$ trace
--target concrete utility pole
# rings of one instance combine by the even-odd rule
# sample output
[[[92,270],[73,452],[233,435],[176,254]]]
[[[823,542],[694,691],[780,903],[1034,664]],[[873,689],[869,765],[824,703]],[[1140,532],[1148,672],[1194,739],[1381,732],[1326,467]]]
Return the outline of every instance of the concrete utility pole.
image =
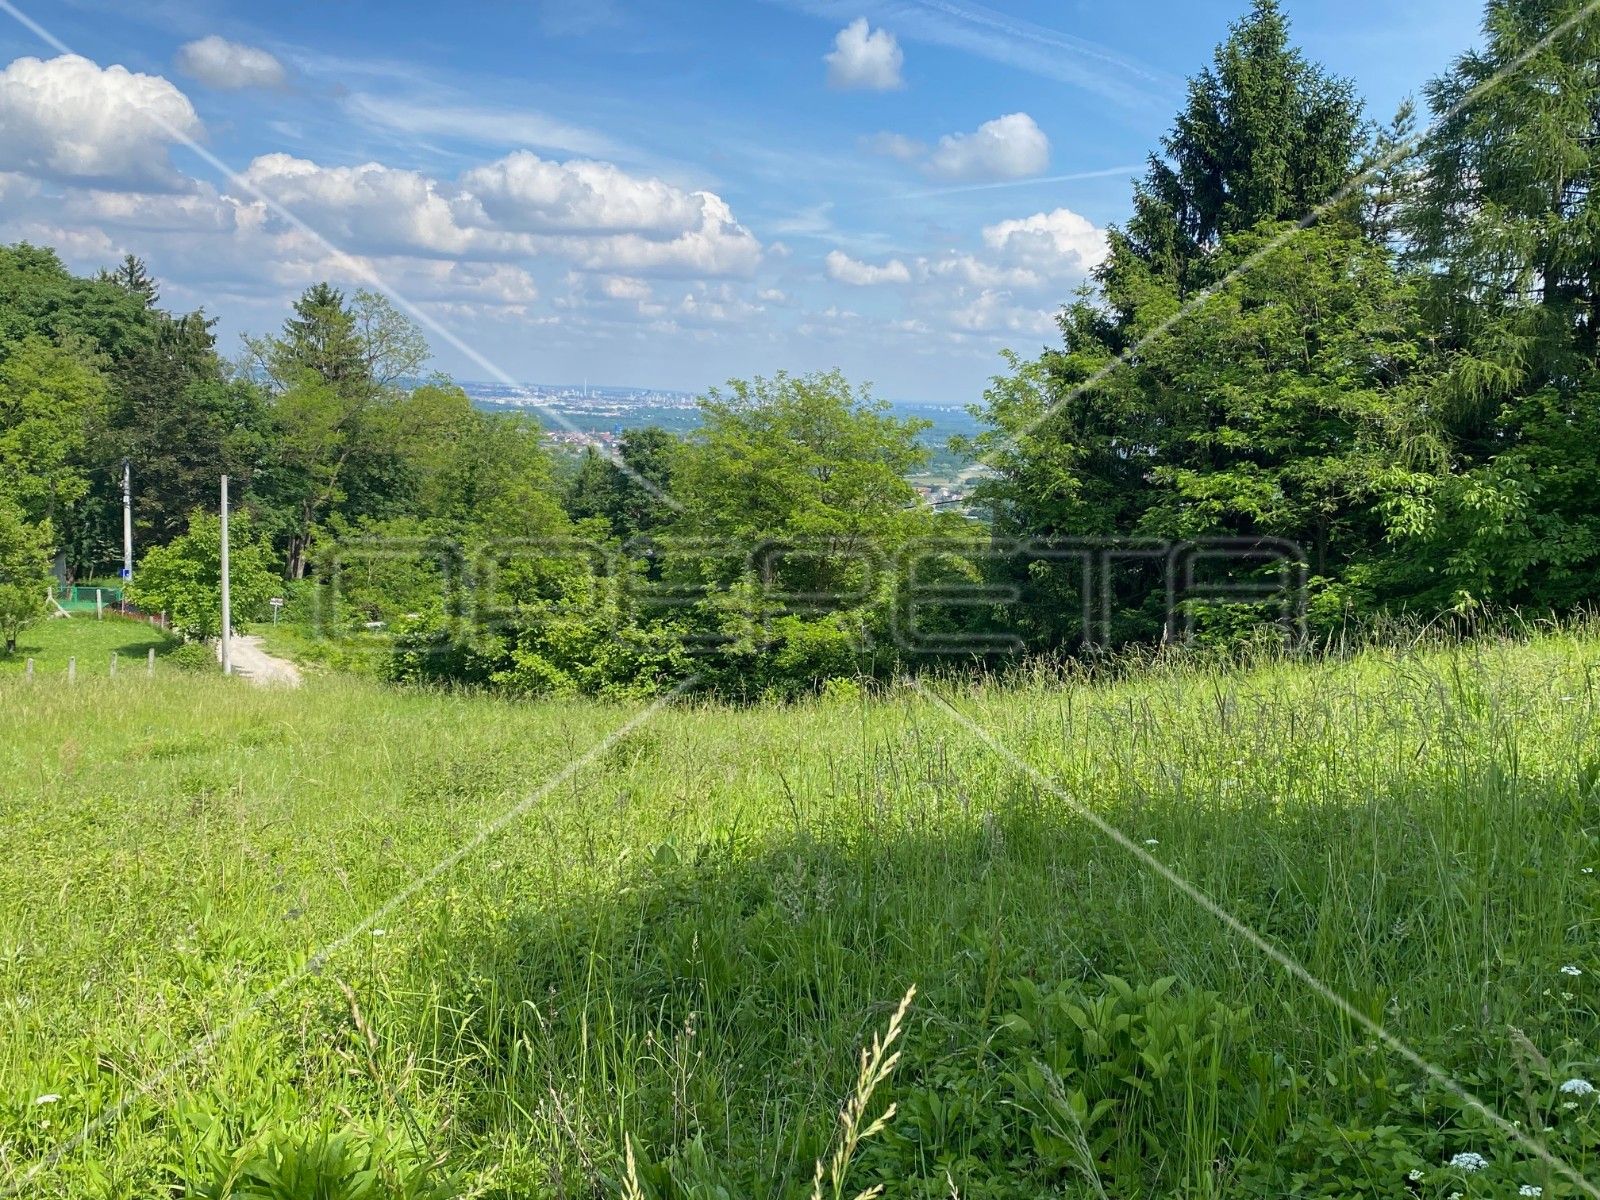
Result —
[[[231,649],[231,613],[229,567],[229,541],[228,530],[229,516],[228,493],[228,476],[222,475],[221,480],[220,536],[221,630],[220,642],[222,667],[225,674],[232,674]]]
[[[131,482],[131,468],[128,460],[124,458],[123,467],[123,554],[124,558],[123,577],[124,583],[131,582],[134,564],[133,551]]]

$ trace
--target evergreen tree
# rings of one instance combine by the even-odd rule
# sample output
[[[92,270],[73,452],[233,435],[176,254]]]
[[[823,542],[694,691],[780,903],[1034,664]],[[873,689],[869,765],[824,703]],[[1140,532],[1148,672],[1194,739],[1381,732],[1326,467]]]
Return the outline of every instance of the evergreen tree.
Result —
[[[997,380],[981,410],[995,429],[975,443],[997,474],[978,487],[1002,534],[1024,537],[1184,537],[1231,534],[1304,538],[1317,567],[1337,574],[1358,551],[1344,541],[1383,426],[1409,429],[1411,420],[1390,410],[1409,402],[1412,354],[1396,342],[1417,332],[1412,303],[1390,271],[1387,253],[1364,240],[1359,224],[1363,196],[1323,215],[1322,228],[1296,234],[1293,226],[1351,180],[1362,137],[1361,109],[1348,82],[1332,77],[1290,45],[1287,21],[1275,0],[1259,0],[1189,86],[1187,102],[1134,194],[1134,215],[1125,230],[1112,229],[1108,258],[1096,275],[1097,290],[1081,294],[1059,317],[1065,345]],[[1046,645],[1078,634],[1080,568],[1034,563],[1010,581],[1023,586],[1033,635]],[[1160,631],[1155,567],[1129,567],[1116,582],[1116,604],[1128,616],[1120,636],[1154,636]],[[1261,257],[1274,238],[1287,233],[1302,239]],[[1221,291],[1185,308],[1198,291],[1221,286]]]
[[[1361,139],[1361,112],[1351,84],[1310,63],[1289,43],[1289,25],[1276,0],[1256,0],[1251,13],[1232,28],[1229,38],[1216,50],[1213,65],[1190,81],[1187,102],[1134,193],[1134,213],[1125,230],[1112,230],[1112,254],[1100,277],[1112,302],[1124,301],[1124,275],[1147,275],[1185,295],[1197,286],[1195,270],[1228,233],[1246,230],[1262,222],[1301,219],[1348,180]]]
[[[1600,18],[1581,0],[1490,0],[1484,13],[1484,46],[1460,56],[1451,71],[1426,89],[1437,126],[1422,157],[1422,186],[1407,219],[1413,258],[1432,275],[1433,320],[1449,353],[1449,367],[1432,411],[1451,452],[1451,476],[1410,482],[1391,504],[1395,590],[1429,608],[1468,611],[1484,603],[1567,606],[1589,600],[1600,590],[1600,537],[1593,449],[1600,423],[1600,204],[1592,188],[1600,161]]]
[[[1574,351],[1591,367],[1600,347],[1600,203],[1593,186],[1600,161],[1600,15],[1588,12],[1585,0],[1490,0],[1484,18],[1485,46],[1462,55],[1450,73],[1429,85],[1426,93],[1438,125],[1427,147],[1422,195],[1412,223],[1418,258],[1437,271],[1445,322],[1464,352],[1476,359],[1457,373],[1458,399],[1479,405],[1524,383],[1535,385],[1573,368],[1566,355]]]
[[[102,269],[97,277],[99,281],[112,284],[141,299],[147,308],[154,308],[159,301],[159,287],[156,281],[150,274],[143,260],[129,253],[116,268],[109,271]]]

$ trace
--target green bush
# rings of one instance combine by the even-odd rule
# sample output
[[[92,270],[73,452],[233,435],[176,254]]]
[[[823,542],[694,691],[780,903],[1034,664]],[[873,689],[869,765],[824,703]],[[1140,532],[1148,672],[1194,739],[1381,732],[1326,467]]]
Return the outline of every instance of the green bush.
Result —
[[[220,664],[213,646],[206,642],[190,641],[175,647],[162,658],[162,662],[185,671],[200,672],[220,672]]]

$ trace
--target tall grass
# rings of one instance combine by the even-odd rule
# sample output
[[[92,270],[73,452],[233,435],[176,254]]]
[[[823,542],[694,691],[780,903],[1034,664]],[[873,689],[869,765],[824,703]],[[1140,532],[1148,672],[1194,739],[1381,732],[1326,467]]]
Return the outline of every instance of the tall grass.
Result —
[[[1427,1195],[1584,1194],[1571,1177],[1416,1070],[1122,849],[916,691],[771,709],[683,704],[605,745],[634,711],[581,701],[529,705],[403,692],[329,675],[292,694],[157,673],[49,689],[2,681],[5,856],[0,872],[0,1186],[46,1195],[811,1197],[823,1163],[826,1194],[904,1197]],[[1581,1177],[1597,1170],[1593,1096],[1561,1084],[1600,1075],[1595,984],[1600,757],[1594,680],[1600,646],[1588,633],[1529,633],[1524,639],[1296,662],[1270,655],[1228,668],[1189,661],[1091,679],[1050,676],[944,687],[947,701],[1452,1077]],[[322,961],[312,958],[574,758],[600,744],[596,759],[437,882]],[[831,1174],[862,1061],[913,984],[918,998],[895,1024],[898,1065],[858,1107],[857,1130],[882,1122]],[[1471,1152],[1485,1169],[1445,1165]],[[206,1038],[209,1052],[169,1068]]]

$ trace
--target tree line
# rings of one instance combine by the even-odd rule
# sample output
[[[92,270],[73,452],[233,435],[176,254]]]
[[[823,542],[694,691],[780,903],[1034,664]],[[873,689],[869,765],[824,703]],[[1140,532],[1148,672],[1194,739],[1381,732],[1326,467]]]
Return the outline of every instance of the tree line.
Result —
[[[170,314],[137,258],[90,279],[73,276],[47,248],[0,248],[0,628],[12,647],[58,554],[69,574],[96,574],[120,562],[120,462],[134,466],[138,599],[177,613],[197,636],[216,632],[202,595],[214,577],[216,476],[235,480],[244,519],[235,531],[235,591],[247,608],[282,589],[295,616],[342,635],[381,625],[382,668],[397,679],[478,683],[520,692],[660,692],[692,678],[760,695],[918,668],[941,645],[971,660],[1075,650],[1086,638],[1083,571],[1056,547],[1094,540],[1168,546],[1216,536],[1295,547],[1314,632],[1389,613],[1470,614],[1495,605],[1556,612],[1586,604],[1600,585],[1600,386],[1600,229],[1590,205],[1600,134],[1600,22],[1581,17],[1582,0],[1490,0],[1482,44],[1386,124],[1370,120],[1353,88],[1297,51],[1277,0],[1257,0],[1195,78],[1091,281],[1060,310],[1061,342],[1030,359],[1014,355],[975,408],[987,429],[963,448],[987,464],[973,516],[927,510],[906,478],[926,462],[920,429],[835,372],[734,382],[704,397],[700,430],[682,439],[648,428],[624,436],[617,456],[556,456],[527,420],[480,412],[450,379],[429,376],[422,334],[380,294],[308,287],[281,329],[225,359],[206,313]],[[1105,642],[1152,642],[1171,632],[1158,559],[1132,556],[1108,577]],[[1271,606],[1233,605],[1199,612],[1205,637],[1248,635]],[[1224,582],[1247,583],[1264,568],[1239,562],[1217,568]]]

